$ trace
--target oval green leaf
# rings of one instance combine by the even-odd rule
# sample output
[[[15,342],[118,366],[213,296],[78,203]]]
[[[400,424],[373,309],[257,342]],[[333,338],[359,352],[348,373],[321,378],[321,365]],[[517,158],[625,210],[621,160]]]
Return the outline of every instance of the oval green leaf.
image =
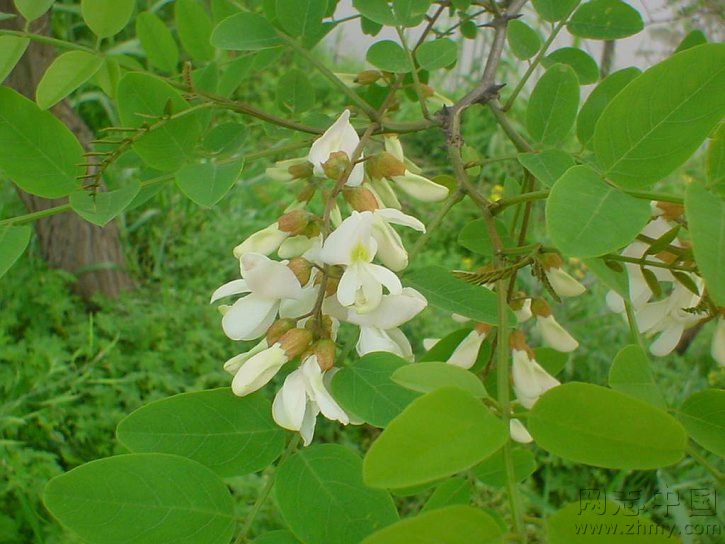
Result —
[[[319,32],[322,25],[322,20],[326,13],[328,5],[328,0],[276,0],[276,13],[278,21],[284,31],[293,36],[309,36]]]
[[[473,469],[476,478],[485,484],[492,487],[501,488],[505,487],[508,481],[503,450],[501,450]],[[528,450],[518,448],[511,451],[512,455],[514,478],[517,483],[523,481],[533,474],[537,468],[537,466],[534,454]]]
[[[388,426],[372,445],[364,460],[363,471],[365,482],[374,487],[393,488],[404,488],[435,481],[472,467],[499,449],[508,438],[508,431],[503,425],[478,399],[458,388],[447,387],[438,389],[415,400],[396,418]]]
[[[725,457],[725,391],[721,389],[708,389],[692,395],[686,400],[677,415],[694,441],[703,447],[721,457]]]
[[[179,52],[178,47],[170,31],[162,20],[154,13],[148,11],[138,14],[136,21],[136,33],[150,65],[164,72],[171,73],[175,72],[179,59]]]
[[[379,69],[395,73],[406,73],[411,71],[413,67],[402,46],[395,42],[390,40],[385,40],[374,43],[368,50],[366,57],[368,62]]]
[[[452,65],[457,61],[458,51],[457,43],[447,38],[442,38],[425,42],[417,49],[416,58],[422,68],[428,70],[433,70],[448,67]]]
[[[213,60],[215,51],[210,42],[213,25],[209,16],[203,5],[196,0],[177,0],[175,6],[175,19],[177,31],[182,45],[192,58],[199,60]]]
[[[518,156],[519,163],[541,182],[548,187],[552,187],[557,180],[571,167],[576,163],[571,155],[559,149],[548,149],[537,153],[520,153]]]
[[[25,52],[30,42],[28,38],[10,35],[0,36],[0,83],[2,83],[12,71]]]
[[[527,419],[527,425],[538,446],[554,454],[571,461],[607,468],[648,470],[677,463],[684,455],[687,437],[683,427],[669,414],[644,402],[619,392],[595,385],[573,382],[550,389],[535,404]]]
[[[605,183],[590,167],[581,165],[570,168],[554,185],[546,202],[546,216],[547,232],[557,248],[567,255],[583,258],[594,257],[618,250],[632,241],[647,223],[650,217],[650,206],[648,201],[635,198]]]
[[[291,69],[279,78],[277,89],[277,103],[281,110],[289,113],[300,114],[313,108],[315,101],[315,91],[306,73],[297,69]]]
[[[630,188],[645,188],[666,176],[682,164],[695,152],[725,113],[725,44],[705,44],[681,52],[652,67],[630,83],[611,100],[596,124],[593,140],[593,147],[599,163],[605,171],[605,177],[622,186]]]
[[[685,206],[695,259],[699,270],[704,278],[710,295],[717,305],[725,307],[725,198],[707,190],[701,182],[695,181],[688,186],[686,194]]]
[[[221,388],[212,390],[180,394],[153,402],[139,408],[121,421],[117,429],[117,439],[133,452],[143,453],[150,452],[168,453],[187,457],[208,467],[222,477],[239,476],[261,470],[274,461],[281,453],[284,447],[284,431],[274,423],[271,417],[271,404],[263,394],[257,393],[240,398],[232,394],[230,388]]]
[[[119,544],[131,542],[138,544],[157,544],[164,542],[203,544],[227,544],[233,535],[235,524],[233,500],[224,483],[207,467],[183,457],[155,453],[123,455],[93,461],[54,478],[47,485],[44,492],[44,502],[49,511],[64,525],[90,544]]]
[[[54,2],[54,0],[14,0],[14,3],[17,9],[27,21],[32,21],[44,15],[50,8]]]
[[[479,509],[463,505],[457,505],[433,510],[401,521],[384,529],[365,539],[362,544],[396,544],[427,543],[462,544],[503,544],[504,531],[490,515]]]
[[[176,174],[176,184],[186,196],[198,205],[209,208],[219,202],[235,183],[238,179],[244,166],[244,159],[239,159],[232,162],[221,162],[210,160],[184,165]]]
[[[572,35],[584,38],[603,40],[612,40],[624,38],[640,32],[644,27],[644,23],[638,11],[627,3],[620,0],[591,0],[578,8],[573,14],[569,21],[567,28]]]
[[[106,38],[114,35],[121,31],[126,25],[132,16],[136,2],[133,0],[81,0],[81,13],[85,22],[92,31],[100,38]]]
[[[508,22],[507,41],[512,53],[518,58],[522,60],[527,60],[533,57],[539,50],[541,46],[541,38],[538,32],[522,21],[515,19]]]
[[[398,515],[391,497],[387,492],[366,487],[361,479],[362,461],[359,456],[343,446],[332,444],[312,445],[294,454],[279,467],[275,480],[275,495],[283,518],[296,537],[306,544],[356,544],[371,533],[398,521]]]
[[[613,73],[603,79],[591,93],[582,106],[577,118],[576,134],[579,140],[585,147],[590,148],[596,124],[605,108],[614,97],[629,83],[634,79],[641,74],[641,70],[631,67]]]
[[[96,225],[103,227],[123,211],[134,199],[139,192],[141,187],[139,181],[132,181],[124,187],[116,190],[99,192],[94,194],[90,191],[85,190],[73,192],[69,197],[69,202],[73,210],[87,221]]]
[[[569,65],[575,72],[581,85],[586,85],[594,83],[599,79],[599,68],[595,60],[587,53],[581,49],[574,47],[565,47],[556,50],[545,57],[542,61],[543,67],[549,67],[557,63]]]
[[[279,46],[282,42],[273,26],[263,16],[252,13],[244,12],[236,14],[221,21],[215,28],[211,37],[211,44],[221,49],[243,51],[264,49]]]
[[[431,361],[405,365],[400,367],[392,375],[392,380],[405,388],[422,393],[427,393],[443,387],[457,387],[469,393],[476,398],[482,398],[487,395],[484,385],[477,376],[467,370],[452,364]]]
[[[29,243],[31,235],[31,228],[28,226],[6,226],[0,228],[0,279],[23,253],[27,247]]]
[[[533,6],[542,18],[548,21],[553,22],[561,20],[568,16],[580,2],[582,0],[532,0]]]
[[[40,109],[48,109],[62,100],[91,78],[101,67],[104,61],[102,57],[82,51],[69,51],[58,56],[47,69],[38,85],[36,92],[36,100]]]
[[[526,122],[529,133],[536,141],[546,145],[556,146],[562,142],[568,135],[575,121],[579,103],[580,93],[579,81],[575,72],[570,66],[562,64],[555,64],[539,79],[532,93],[527,108]]]
[[[468,479],[463,477],[453,477],[444,481],[439,485],[435,489],[421,510],[422,513],[432,510],[455,505],[466,505],[470,503],[472,498],[473,488],[472,482]]]
[[[46,198],[60,198],[79,188],[80,184],[76,178],[83,174],[83,168],[77,165],[84,162],[83,149],[74,135],[65,125],[49,112],[43,111],[34,103],[13,90],[0,86],[0,167],[6,176],[27,192]]]
[[[616,355],[609,373],[609,386],[616,390],[649,403],[662,409],[667,408],[653,377],[648,356],[640,346],[630,345],[621,349]]]

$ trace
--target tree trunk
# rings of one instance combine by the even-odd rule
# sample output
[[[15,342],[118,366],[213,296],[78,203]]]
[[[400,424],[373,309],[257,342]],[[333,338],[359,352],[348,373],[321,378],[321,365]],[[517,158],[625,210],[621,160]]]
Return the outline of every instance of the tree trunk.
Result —
[[[102,228],[87,222],[74,213],[69,212],[40,219],[35,223],[41,254],[52,266],[74,273],[78,278],[73,288],[87,301],[98,293],[115,299],[122,291],[134,288],[133,281],[127,272],[120,240],[118,225],[115,221]],[[35,90],[46,69],[57,55],[52,46],[32,41],[24,55],[4,84],[13,88],[30,99],[34,99]],[[93,134],[83,120],[65,99],[50,110],[72,130],[84,148],[90,150]],[[33,212],[43,210],[65,203],[66,199],[46,199],[18,190],[19,195],[29,211]],[[40,34],[48,34],[49,19],[47,15],[31,23],[31,31]],[[19,17],[13,20],[0,22],[0,27],[22,30],[23,19]],[[16,13],[12,0],[0,0],[0,12]]]

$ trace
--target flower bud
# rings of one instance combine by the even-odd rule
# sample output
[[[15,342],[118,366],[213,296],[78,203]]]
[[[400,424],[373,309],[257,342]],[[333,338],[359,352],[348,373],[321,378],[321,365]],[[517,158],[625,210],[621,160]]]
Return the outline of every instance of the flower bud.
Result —
[[[586,288],[579,282],[561,268],[563,262],[560,256],[555,253],[546,253],[540,257],[540,261],[544,269],[547,279],[555,293],[561,297],[572,297],[580,295],[585,292]]]
[[[264,255],[268,255],[277,250],[290,234],[279,229],[278,224],[275,223],[265,228],[254,233],[240,244],[234,248],[233,253],[236,258],[240,258],[247,253],[258,253]]]
[[[327,177],[333,180],[339,180],[346,171],[351,168],[351,161],[347,154],[343,151],[335,151],[330,154],[328,160],[322,164],[322,169]]]
[[[526,297],[526,293],[519,291],[511,302],[510,305],[516,316],[518,323],[523,323],[532,317],[531,307],[531,299]]]
[[[334,365],[336,349],[335,343],[330,339],[322,339],[313,346],[313,352],[322,371],[330,370]]]
[[[280,161],[276,162],[274,166],[266,169],[266,175],[273,181],[285,182],[307,177],[312,175],[312,167],[307,158],[303,157]]]
[[[553,314],[547,302],[542,298],[534,298],[531,302],[531,310],[532,314],[538,317],[547,317]]]
[[[313,174],[313,165],[308,161],[304,161],[306,162],[291,165],[288,168],[289,175],[294,179],[302,179],[311,177]]]
[[[278,342],[287,355],[290,360],[302,354],[310,345],[313,339],[312,334],[310,331],[303,328],[294,328],[283,334]]]
[[[362,187],[357,187],[353,188],[345,188],[343,191],[344,198],[353,209],[360,212],[365,211],[374,211],[380,208],[378,200],[373,193],[373,192],[366,188]]]
[[[520,420],[514,418],[510,420],[510,434],[511,438],[515,441],[523,444],[527,444],[533,442],[533,438],[521,422]]]
[[[285,319],[279,319],[273,323],[266,333],[266,341],[268,345],[272,345],[278,341],[283,335],[294,328],[295,328],[296,324],[295,320],[287,318]]]
[[[377,179],[388,178],[405,175],[406,171],[405,164],[390,152],[385,151],[369,158],[366,162],[366,169],[371,178]]]
[[[310,279],[312,268],[312,263],[303,257],[295,257],[286,265],[290,268],[302,286],[306,286]]]
[[[658,201],[655,203],[656,213],[659,212],[658,215],[661,215],[664,219],[672,221],[676,220],[681,217],[684,213],[684,206],[680,204],[668,202]]]
[[[316,191],[316,187],[311,184],[307,184],[301,189],[296,198],[297,201],[306,203],[310,201],[314,196]]]
[[[354,82],[360,85],[369,85],[379,80],[383,75],[380,71],[374,70],[366,70],[361,72],[355,77]]]
[[[303,233],[308,225],[312,216],[313,215],[304,210],[295,210],[282,215],[278,221],[278,226],[279,230],[288,234],[289,235],[298,235]]]

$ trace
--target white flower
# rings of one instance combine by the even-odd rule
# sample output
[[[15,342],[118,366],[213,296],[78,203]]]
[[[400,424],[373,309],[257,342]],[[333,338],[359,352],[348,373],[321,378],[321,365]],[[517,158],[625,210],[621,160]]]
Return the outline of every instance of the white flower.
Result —
[[[425,351],[429,351],[434,348],[437,343],[440,342],[441,338],[425,338],[422,340],[422,344]]]
[[[514,418],[510,420],[510,435],[513,440],[520,443],[527,444],[533,442],[533,438],[525,427],[520,420]]]
[[[412,359],[413,354],[411,345],[404,333],[398,328],[382,329],[375,327],[371,327],[361,326],[359,339],[356,345],[356,350],[359,355],[363,356],[369,353],[382,351],[392,353],[406,359]]]
[[[680,283],[675,283],[671,293],[667,298],[660,301],[645,304],[636,311],[635,317],[640,331],[650,336],[658,335],[650,346],[650,352],[656,356],[664,356],[672,352],[679,342],[685,329],[694,325],[702,318],[702,314],[686,312],[685,309],[697,306],[701,297],[691,292]],[[690,275],[693,281],[701,292],[703,288],[702,280],[696,276]]]
[[[276,162],[274,166],[266,169],[265,173],[272,181],[283,182],[290,181],[299,177],[299,174],[304,172],[306,168],[310,168],[309,163],[306,157],[302,157],[278,161]]]
[[[537,315],[536,320],[537,328],[544,341],[545,344],[558,351],[566,353],[573,351],[580,345],[556,320],[552,314],[547,316]]]
[[[559,267],[552,267],[545,271],[546,276],[554,291],[561,297],[574,297],[580,295],[585,292],[586,288],[579,282],[561,268]]]
[[[377,252],[377,243],[372,234],[374,217],[371,211],[359,212],[353,211],[351,215],[343,221],[339,227],[328,236],[323,245],[319,258],[325,263],[333,265],[345,265],[346,268],[337,287],[337,298],[343,306],[354,306],[358,312],[363,313],[373,310],[381,303],[384,285],[391,294],[401,294],[402,286],[398,277],[385,267],[371,263]]]
[[[259,352],[254,355],[241,364],[234,375],[232,382],[232,390],[235,395],[240,396],[246,395],[258,390],[269,382],[274,377],[284,364],[289,361],[289,356],[280,343],[276,343],[269,347]]]
[[[399,139],[393,135],[387,135],[385,138],[385,149],[399,160],[405,164],[406,170],[403,175],[393,176],[392,180],[405,192],[418,200],[431,202],[445,199],[448,195],[448,189],[444,186],[436,183],[420,175],[420,169],[411,162],[405,158]]]
[[[462,340],[449,357],[446,362],[453,365],[466,369],[472,368],[476,362],[480,348],[486,338],[492,327],[488,326],[478,325]]]
[[[280,245],[278,249],[278,256],[283,259],[288,259],[300,256],[304,254],[312,248],[317,241],[317,237],[310,238],[303,235],[297,235],[285,239]]]
[[[407,267],[408,263],[408,255],[399,235],[391,225],[396,224],[410,227],[420,232],[425,232],[425,225],[416,218],[405,214],[399,210],[392,208],[384,208],[373,211],[374,221],[372,234],[377,243],[377,256],[384,265],[390,269],[397,272]]]
[[[289,233],[280,230],[276,222],[267,227],[252,234],[240,244],[234,248],[233,253],[236,258],[240,258],[247,253],[257,253],[263,255],[268,255],[278,250],[282,243],[289,237]]]
[[[302,363],[300,367],[288,375],[282,387],[275,397],[273,404],[273,418],[278,425],[289,430],[300,432],[306,446],[312,442],[317,415],[321,412],[328,419],[338,421],[345,425],[350,422],[349,417],[333,398],[329,392],[326,378],[332,376],[331,371],[323,372],[320,367],[315,356],[310,356]]]
[[[302,295],[302,289],[293,272],[283,264],[272,260],[261,254],[247,253],[240,260],[243,279],[234,280],[222,286],[212,294],[211,302],[227,296],[250,293],[246,296],[237,300],[225,313],[222,319],[222,327],[226,335],[233,340],[253,340],[263,335],[275,320],[282,299],[299,299]]]
[[[519,308],[513,308],[517,319],[517,323],[523,323],[527,321],[531,318],[532,314],[531,309],[531,298],[527,298],[520,302]]]
[[[339,151],[344,152],[351,161],[354,152],[361,140],[356,131],[349,121],[350,114],[349,110],[345,110],[335,122],[312,145],[307,159],[313,164],[315,175],[324,176],[323,164],[329,160],[331,154]],[[346,183],[349,186],[357,186],[362,183],[364,175],[364,164],[359,162],[353,167]]]
[[[711,355],[720,366],[725,366],[725,320],[722,316],[718,319],[711,346]]]
[[[539,365],[537,361],[530,356],[527,350],[514,349],[512,355],[513,359],[512,368],[513,385],[516,396],[519,402],[526,408],[531,408],[536,402],[540,396],[548,390],[561,384],[560,382],[549,374]]]
[[[224,363],[223,367],[225,371],[232,375],[235,375],[242,365],[253,356],[263,351],[269,347],[267,340],[264,338],[251,349],[248,351],[237,355],[231,358]]]

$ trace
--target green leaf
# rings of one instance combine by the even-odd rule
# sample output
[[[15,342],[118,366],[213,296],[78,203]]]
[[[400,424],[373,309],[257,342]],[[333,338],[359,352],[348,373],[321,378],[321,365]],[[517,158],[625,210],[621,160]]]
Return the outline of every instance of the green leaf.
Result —
[[[83,162],[83,149],[73,134],[65,125],[49,112],[43,111],[34,103],[13,90],[0,86],[0,169],[22,189],[32,194],[46,198],[60,198],[79,188],[79,184],[76,178],[83,174],[83,168],[77,165]]]
[[[594,542],[605,544],[675,544],[681,541],[676,537],[668,537],[672,532],[670,528],[658,526],[646,518],[637,514],[614,500],[589,500],[584,499],[563,508],[546,519],[547,539],[548,544],[590,544]],[[602,488],[601,493],[606,493]]]
[[[175,72],[179,59],[179,51],[177,46],[170,31],[165,24],[158,16],[151,12],[147,11],[139,14],[136,19],[136,33],[150,65],[162,71],[169,73]]]
[[[279,467],[275,481],[275,494],[283,518],[296,537],[306,544],[355,544],[371,533],[398,520],[398,515],[390,495],[386,491],[371,489],[363,484],[361,474],[362,462],[359,456],[343,446],[332,444],[312,445],[294,454]]]
[[[594,83],[599,79],[599,69],[595,60],[589,54],[578,48],[574,47],[564,47],[554,51],[542,59],[542,65],[547,68],[557,63],[561,63],[571,66],[574,70],[578,78],[581,85],[586,85]]]
[[[499,488],[505,487],[508,481],[503,450],[501,450],[474,468],[474,473],[477,479],[489,486]],[[512,450],[512,457],[514,473],[514,478],[517,483],[525,480],[536,471],[537,466],[534,454],[528,450],[518,448]]]
[[[548,21],[553,22],[561,20],[568,16],[580,2],[582,0],[533,0],[533,6],[542,18]]]
[[[565,367],[569,359],[569,354],[560,352],[552,348],[541,346],[534,349],[535,359],[550,375],[555,376],[559,374]]]
[[[398,25],[408,27],[413,27],[419,25],[423,20],[431,4],[431,0],[392,0],[392,4],[396,19]]]
[[[292,533],[286,530],[278,530],[265,533],[252,541],[252,544],[301,544],[299,540],[296,539]]]
[[[438,480],[472,467],[499,449],[508,438],[508,431],[503,425],[480,401],[461,389],[452,386],[438,389],[415,400],[397,417],[392,421],[370,448],[363,463],[363,476],[366,483],[375,487],[394,488],[408,487]]]
[[[550,389],[536,402],[527,419],[527,426],[537,445],[553,454],[571,461],[607,468],[648,470],[670,465],[679,461],[684,454],[687,437],[681,425],[669,414],[649,404],[624,394],[597,385],[572,382]]]
[[[579,140],[585,147],[591,148],[591,140],[594,134],[596,124],[609,102],[628,84],[634,79],[641,74],[640,70],[633,67],[629,67],[618,71],[611,74],[601,81],[591,93],[582,106],[577,119],[576,133]]]
[[[583,262],[593,274],[609,288],[613,290],[625,299],[629,297],[628,277],[623,266],[618,270],[614,270],[608,266],[604,259],[595,258],[597,259],[584,259]],[[620,265],[621,263],[616,263]]]
[[[5,227],[0,227],[0,278],[6,273],[23,253],[29,244],[31,233],[31,227],[27,226],[7,226]]]
[[[84,219],[89,222],[102,227],[104,226],[123,211],[134,199],[139,192],[141,187],[139,181],[131,181],[124,187],[116,190],[105,192],[92,193],[86,190],[77,191],[70,194],[69,198],[69,202],[73,210]]]
[[[725,44],[705,44],[679,53],[652,67],[625,87],[607,106],[596,125],[593,140],[595,154],[607,178],[620,185],[630,188],[647,187],[666,176],[683,163],[693,154],[720,120],[725,110]]]
[[[571,167],[576,163],[571,155],[559,149],[549,149],[535,153],[520,153],[518,156],[519,163],[541,182],[548,187],[552,187],[557,180]]]
[[[54,2],[54,0],[14,0],[16,8],[27,21],[32,21],[44,15],[50,8]]]
[[[233,500],[224,483],[207,467],[185,458],[173,455],[154,453],[115,456],[90,462],[52,479],[44,490],[44,505],[60,522],[90,544],[117,544],[131,542],[138,544],[158,544],[162,542],[205,544],[227,544],[232,537],[235,525]]]
[[[106,57],[101,67],[95,75],[94,77],[94,81],[109,98],[115,98],[118,82],[121,76],[121,70],[118,61],[111,57]]]
[[[211,208],[224,197],[238,179],[244,167],[244,160],[240,159],[230,162],[221,162],[213,160],[203,159],[202,161],[185,165],[176,173],[176,183],[181,191],[191,200],[202,207]]]
[[[0,83],[2,83],[13,70],[25,52],[30,42],[28,38],[9,35],[0,36]]]
[[[396,18],[391,9],[387,0],[353,0],[353,5],[356,10],[369,20],[382,25],[394,26],[397,23]]]
[[[104,61],[101,57],[82,51],[69,51],[58,56],[47,69],[38,85],[36,92],[36,100],[40,109],[48,109],[62,100],[91,78],[101,67]]]
[[[408,390],[392,380],[391,376],[397,369],[410,365],[407,361],[393,354],[385,352],[374,352],[366,355],[337,372],[332,381],[332,391],[336,400],[346,410],[376,427],[384,427],[419,395]]]
[[[213,26],[212,22],[203,5],[196,0],[177,0],[175,6],[175,19],[177,31],[182,45],[192,58],[199,60],[210,60],[214,58],[215,51],[210,42]]]
[[[291,69],[280,77],[277,87],[277,105],[285,112],[298,114],[310,110],[314,106],[315,100],[315,91],[306,73],[298,69]]]
[[[594,257],[615,251],[631,242],[648,222],[650,218],[650,206],[648,201],[635,198],[605,183],[590,167],[581,165],[570,168],[555,184],[551,191],[546,204],[546,216],[547,232],[557,248],[567,255],[583,258]]]
[[[715,303],[719,306],[725,306],[725,198],[708,191],[701,182],[696,181],[689,184],[686,192],[685,207],[689,231],[692,239],[693,251],[698,268],[704,278],[710,295]]]
[[[481,381],[471,372],[455,365],[442,362],[429,361],[401,366],[392,375],[392,380],[405,388],[422,393],[427,393],[443,387],[457,387],[477,398],[487,397],[486,391]]]
[[[644,23],[638,11],[627,3],[620,0],[592,0],[583,4],[574,12],[569,21],[567,28],[572,35],[584,38],[606,40],[612,40],[624,38],[640,32],[644,27]]]
[[[114,35],[121,31],[128,23],[133,13],[136,2],[133,0],[81,0],[81,13],[85,22],[92,31],[100,38],[106,38]]]
[[[575,121],[579,103],[580,88],[577,76],[572,67],[562,64],[556,64],[548,69],[544,75],[538,81],[531,95],[527,109],[527,126],[529,133],[536,141],[546,145],[556,146],[566,139]]]
[[[706,163],[707,188],[713,191],[721,197],[725,198],[725,123],[718,128],[710,141],[708,148]]]
[[[707,38],[703,32],[698,29],[696,29],[689,32],[684,38],[675,50],[674,53],[677,53],[696,46],[704,44],[708,42]]]
[[[703,447],[721,457],[725,457],[725,390],[719,389],[708,389],[694,394],[685,401],[677,416],[693,440]]]
[[[471,481],[462,477],[453,477],[446,480],[437,487],[426,502],[420,512],[423,513],[433,510],[454,505],[465,505],[471,502],[473,490]]]
[[[372,535],[364,540],[361,544],[431,544],[435,543],[456,544],[503,544],[504,531],[490,515],[477,508],[463,505],[458,505],[445,508],[437,509],[403,520]]]
[[[279,23],[284,31],[293,36],[307,36],[318,33],[327,10],[328,4],[328,0],[276,0],[276,12]]]
[[[457,61],[458,53],[458,47],[455,42],[447,38],[443,38],[425,42],[417,49],[416,58],[422,68],[428,70],[433,70],[448,67],[452,65]]]
[[[487,288],[472,285],[454,277],[445,268],[438,266],[429,266],[407,274],[405,278],[408,285],[415,288],[423,294],[431,305],[443,310],[459,314],[478,322],[494,325],[498,325],[497,296]],[[515,316],[510,310],[507,314],[507,321],[510,326],[517,322]]]
[[[522,21],[515,19],[508,22],[507,41],[512,53],[518,58],[522,60],[527,60],[533,57],[539,50],[541,46],[541,38],[538,32]]]
[[[149,120],[146,116],[162,116],[167,113],[169,106],[174,114],[187,110],[190,106],[175,89],[160,79],[144,73],[128,73],[120,81],[117,89],[119,116],[125,127],[139,127],[145,124],[154,124],[153,119]],[[134,149],[149,166],[165,171],[174,171],[189,159],[203,130],[198,115],[194,112],[162,123],[156,128],[143,135],[134,145]]]
[[[246,140],[248,136],[248,130],[246,126],[238,122],[230,121],[214,126],[203,139],[203,148],[213,154],[231,154],[237,152]]]
[[[261,392],[237,398],[228,387],[210,390],[180,394],[149,403],[136,410],[120,422],[117,429],[117,439],[131,451],[139,453],[153,452],[174,454],[191,459],[208,467],[221,477],[239,476],[261,470],[274,461],[284,449],[284,431],[273,422],[271,415],[271,403]]]
[[[215,28],[211,37],[211,44],[221,49],[242,51],[263,49],[280,46],[282,42],[273,26],[264,17],[253,13],[243,12],[224,19]]]
[[[478,219],[467,223],[458,235],[458,243],[470,251],[480,255],[492,256],[494,253],[493,245],[489,236],[485,219]],[[505,224],[503,221],[496,219],[496,229],[501,237],[504,245],[508,246],[513,244]]]
[[[368,62],[380,69],[395,73],[405,73],[410,72],[413,68],[402,46],[395,42],[390,40],[385,40],[374,43],[368,50],[366,57]]]
[[[609,373],[609,385],[615,390],[639,399],[662,409],[666,409],[667,407],[655,382],[651,371],[649,357],[639,345],[629,345],[621,349],[616,355]]]

